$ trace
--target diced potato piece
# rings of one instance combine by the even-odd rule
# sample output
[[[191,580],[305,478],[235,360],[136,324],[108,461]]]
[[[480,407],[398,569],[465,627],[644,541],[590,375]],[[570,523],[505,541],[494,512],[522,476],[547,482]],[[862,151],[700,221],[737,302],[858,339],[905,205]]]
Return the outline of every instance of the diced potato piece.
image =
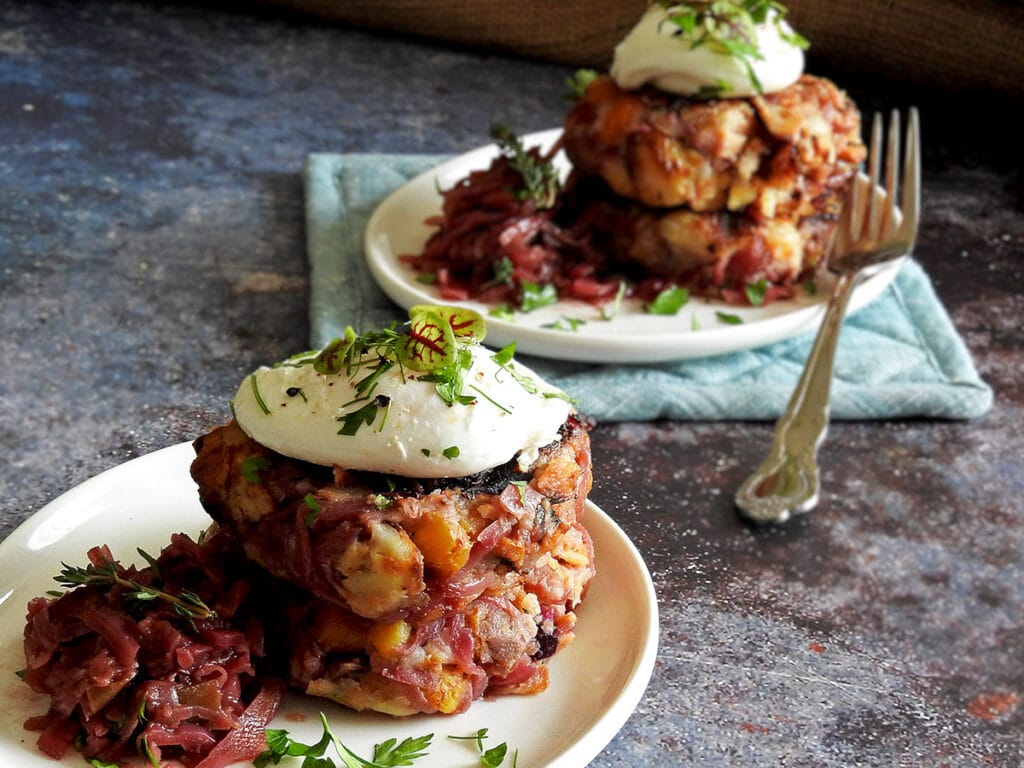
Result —
[[[405,607],[411,598],[423,592],[425,588],[423,576],[423,559],[419,550],[405,531],[386,522],[372,521],[368,523],[369,540],[357,540],[345,549],[333,564],[344,578],[339,590],[355,613],[368,618],[376,618]]]
[[[448,576],[460,570],[468,560],[473,541],[458,521],[451,520],[440,514],[427,512],[411,523],[412,538],[422,555],[425,566],[434,570],[443,576]]]
[[[403,646],[408,642],[412,632],[411,626],[403,620],[395,620],[397,621],[373,624],[369,631],[369,638],[374,647],[383,655],[390,658],[398,656]]]
[[[354,653],[364,651],[366,639],[364,623],[351,615],[325,603],[316,612],[313,634],[320,646],[326,651],[331,652]]]
[[[430,704],[443,714],[449,714],[459,711],[465,699],[472,696],[472,689],[471,682],[457,671],[452,671],[442,668],[439,672],[436,688],[430,691],[424,691],[426,697]]]

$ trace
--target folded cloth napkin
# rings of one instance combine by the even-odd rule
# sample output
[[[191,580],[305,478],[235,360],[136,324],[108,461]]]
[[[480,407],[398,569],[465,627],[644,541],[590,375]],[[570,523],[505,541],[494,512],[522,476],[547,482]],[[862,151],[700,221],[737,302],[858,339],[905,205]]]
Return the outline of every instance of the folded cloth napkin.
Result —
[[[920,265],[910,260],[880,297],[846,319],[837,349],[830,410],[834,419],[867,419],[920,416],[969,419],[983,414],[992,404],[992,389],[979,377],[968,352]],[[516,357],[577,400],[580,410],[599,421],[668,419],[687,420],[756,420],[777,418],[785,408],[807,356],[814,335],[809,333],[765,347],[707,358],[646,365],[596,365],[548,360],[520,354]],[[407,317],[378,288],[364,263],[364,232],[369,216],[383,198],[413,177],[448,158],[432,155],[344,154],[310,154],[305,167],[308,256],[310,264],[310,342],[317,349],[341,334],[347,324],[361,331]]]

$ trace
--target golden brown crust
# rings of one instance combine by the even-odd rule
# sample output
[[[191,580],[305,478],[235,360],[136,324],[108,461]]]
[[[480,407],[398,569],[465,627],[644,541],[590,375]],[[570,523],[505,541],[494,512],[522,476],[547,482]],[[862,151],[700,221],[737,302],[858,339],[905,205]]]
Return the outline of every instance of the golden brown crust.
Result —
[[[607,75],[596,79],[565,118],[564,148],[572,163],[583,174],[600,176],[617,195],[654,207],[686,206],[697,212],[722,210],[745,211],[754,218],[801,217],[815,214],[813,201],[829,190],[844,186],[866,154],[859,135],[859,114],[847,95],[826,79],[805,75],[796,83],[778,93],[752,99],[689,100],[650,88],[633,91],[622,90]]]
[[[557,441],[544,448],[526,473],[515,474],[514,464],[465,480],[433,483],[317,467],[276,454],[251,440],[233,421],[198,440],[192,470],[204,506],[221,527],[240,541],[248,557],[295,587],[288,619],[292,684],[352,707],[402,715],[414,712],[459,712],[483,694],[536,692],[548,684],[543,660],[572,641],[576,609],[594,573],[593,547],[582,521],[591,475],[589,438],[582,424],[571,416]]]

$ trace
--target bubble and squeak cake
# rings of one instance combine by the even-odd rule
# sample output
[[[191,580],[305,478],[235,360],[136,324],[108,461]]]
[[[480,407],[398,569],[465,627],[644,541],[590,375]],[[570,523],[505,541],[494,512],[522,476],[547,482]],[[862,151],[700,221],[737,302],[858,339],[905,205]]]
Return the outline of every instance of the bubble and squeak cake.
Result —
[[[356,335],[352,330],[320,352],[300,355],[246,377],[235,398],[233,422],[197,440],[193,471],[203,505],[220,527],[239,541],[250,560],[294,587],[288,615],[289,682],[313,695],[329,698],[354,709],[406,715],[418,712],[460,713],[482,695],[535,693],[547,687],[546,659],[572,641],[577,608],[594,573],[593,547],[581,518],[592,480],[588,433],[567,398],[512,359],[510,348],[496,353],[481,346],[485,323],[475,312],[439,307],[413,307],[409,327]]]
[[[595,236],[607,251],[653,275],[741,303],[749,285],[761,284],[758,300],[788,293],[795,282],[810,273],[825,256],[838,214],[865,150],[860,137],[860,114],[850,98],[831,81],[803,73],[806,42],[786,22],[782,5],[764,0],[743,0],[736,2],[655,2],[615,50],[610,73],[593,79],[577,99],[565,120],[563,146],[575,169],[569,192],[592,225]]]
[[[408,322],[358,334],[350,328],[323,350],[304,353],[246,376],[233,401],[233,419],[195,440],[191,472],[202,504],[214,521],[197,541],[179,533],[142,567],[122,565],[105,545],[89,549],[86,566],[66,565],[56,579],[66,590],[32,598],[26,609],[23,682],[48,699],[48,710],[25,721],[40,751],[58,760],[73,749],[98,766],[140,757],[155,765],[215,768],[253,759],[268,746],[263,732],[279,708],[285,685],[353,708],[395,715],[463,712],[479,697],[537,693],[548,686],[547,660],[573,640],[578,608],[595,573],[593,545],[582,519],[592,480],[588,427],[563,395],[513,359],[513,346],[497,352],[484,349],[485,321],[475,312],[436,306],[413,307]]]

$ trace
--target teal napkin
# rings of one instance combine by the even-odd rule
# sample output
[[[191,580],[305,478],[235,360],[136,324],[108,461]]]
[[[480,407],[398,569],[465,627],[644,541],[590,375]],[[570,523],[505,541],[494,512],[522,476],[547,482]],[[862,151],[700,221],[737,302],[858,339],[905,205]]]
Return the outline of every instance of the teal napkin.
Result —
[[[873,419],[920,416],[960,419],[981,416],[992,404],[992,390],[978,375],[968,352],[920,265],[910,260],[880,297],[846,319],[837,350],[831,404],[834,419]],[[591,365],[516,355],[526,364],[577,400],[581,411],[600,421],[648,420],[662,418],[681,420],[769,420],[780,416],[797,381],[813,339],[810,333],[768,346],[704,359],[645,365]],[[364,263],[363,236],[369,215],[384,197],[413,177],[448,158],[433,155],[343,154],[310,154],[305,167],[308,256],[310,264],[310,343],[320,348],[350,325],[363,330],[406,317],[378,288]]]

